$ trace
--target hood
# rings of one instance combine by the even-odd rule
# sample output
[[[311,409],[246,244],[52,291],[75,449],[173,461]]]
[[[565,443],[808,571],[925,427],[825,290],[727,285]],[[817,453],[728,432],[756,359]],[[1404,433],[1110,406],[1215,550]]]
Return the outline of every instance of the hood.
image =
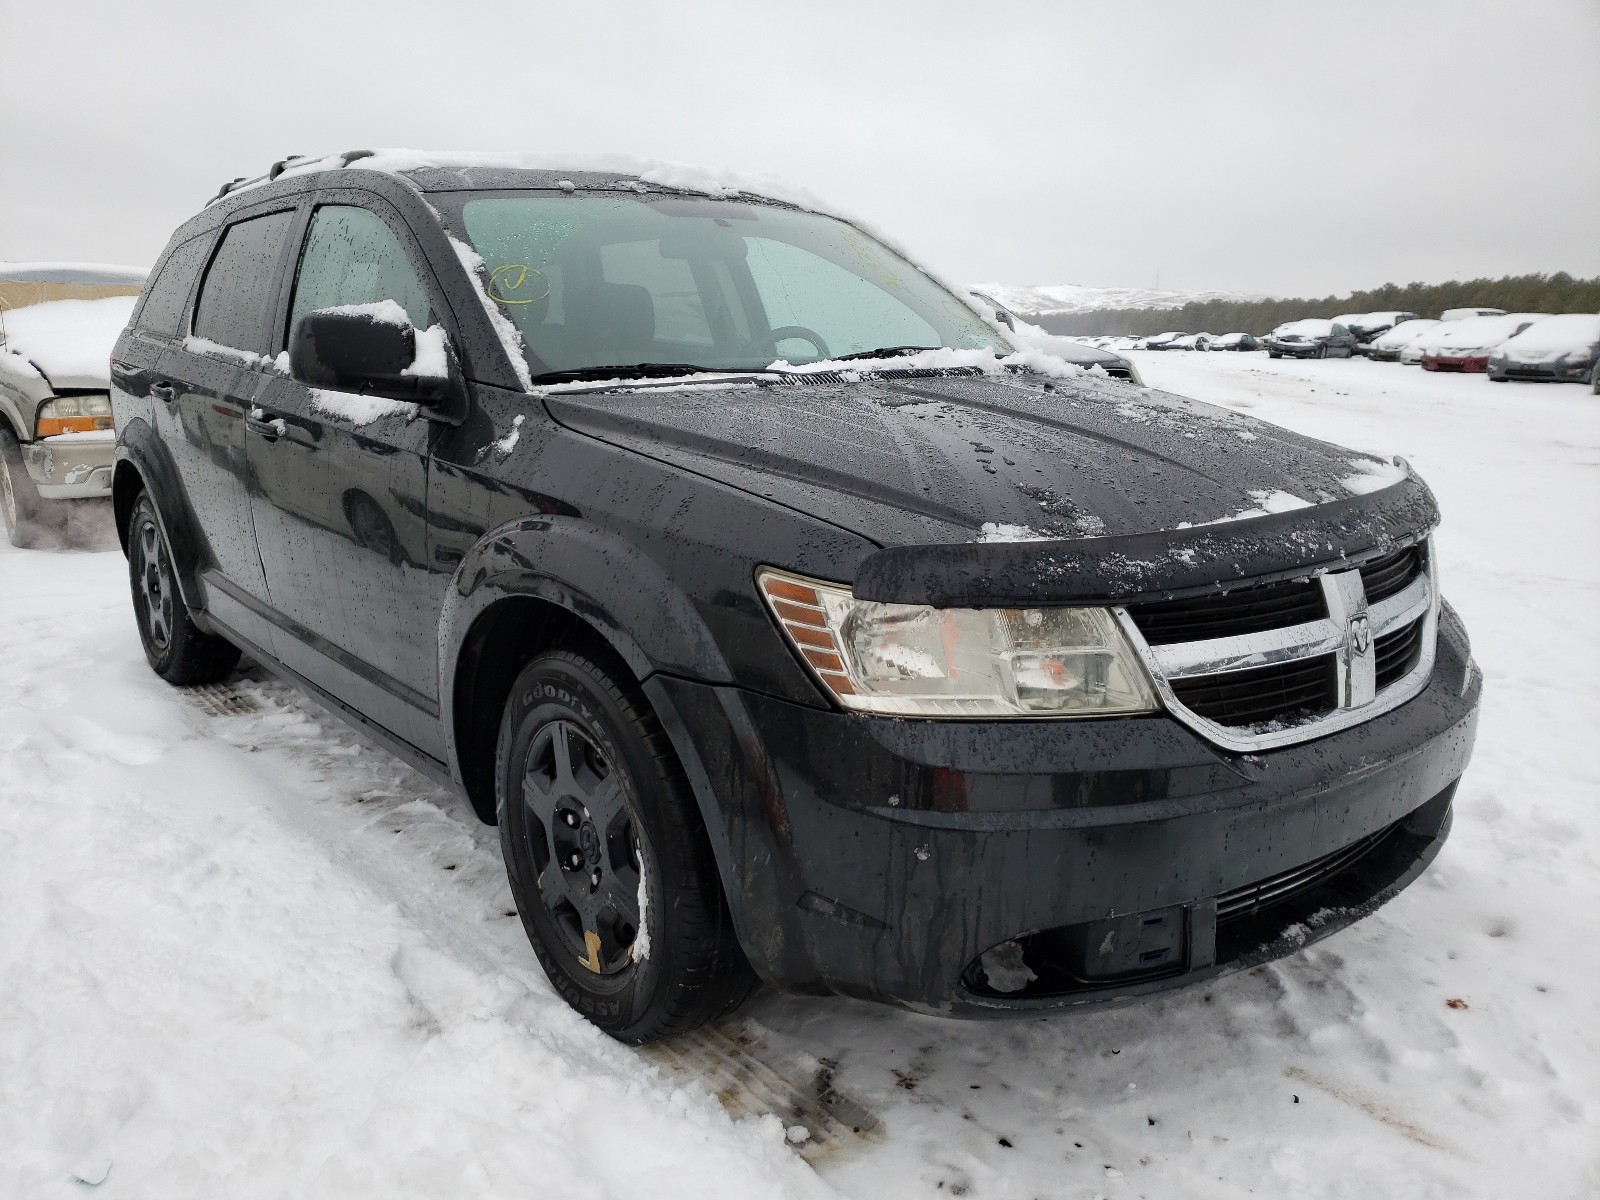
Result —
[[[1075,374],[1065,379],[1005,374],[820,381],[640,388],[599,392],[553,391],[543,396],[554,418],[567,427],[828,521],[884,546],[1116,538],[1257,518],[1364,496],[1407,478],[1401,468],[1227,410],[1097,376]]]
[[[5,339],[0,348],[27,360],[58,391],[69,389],[109,390],[109,359],[117,340],[131,315],[137,296],[116,296],[89,300],[55,300],[0,312]]]

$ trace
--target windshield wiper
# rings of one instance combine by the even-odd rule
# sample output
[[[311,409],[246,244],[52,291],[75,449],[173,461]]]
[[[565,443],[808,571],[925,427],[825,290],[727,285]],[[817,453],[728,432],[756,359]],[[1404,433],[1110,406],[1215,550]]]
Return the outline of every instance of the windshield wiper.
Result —
[[[887,347],[834,356],[834,361],[843,361],[865,359],[903,357],[940,348],[934,347],[910,345]]]
[[[727,373],[727,369],[688,363],[664,363],[650,362],[624,365],[609,365],[552,371],[533,376],[533,383],[548,383],[605,380],[616,378],[649,378],[678,376],[701,373]]]

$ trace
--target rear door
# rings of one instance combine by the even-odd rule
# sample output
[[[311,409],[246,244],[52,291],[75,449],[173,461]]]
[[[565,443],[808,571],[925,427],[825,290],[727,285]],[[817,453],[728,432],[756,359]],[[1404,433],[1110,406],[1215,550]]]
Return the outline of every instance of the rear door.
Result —
[[[275,372],[255,401],[248,421],[247,456],[256,485],[252,512],[271,601],[284,620],[278,655],[286,665],[365,716],[435,757],[444,757],[438,702],[437,630],[446,576],[431,570],[427,552],[428,451],[435,427],[410,404],[375,397],[315,389]],[[420,329],[444,323],[442,294],[399,216],[380,198],[359,192],[320,193],[297,254],[287,301],[276,332],[275,348],[286,347],[296,319],[315,309],[394,300]]]
[[[217,238],[183,339],[160,352],[152,387],[155,424],[176,465],[197,523],[208,545],[210,565],[201,571],[208,611],[224,625],[270,652],[274,648],[266,583],[253,531],[245,449],[245,414],[264,384],[286,250],[297,211],[292,203],[272,211],[253,213],[225,227]]]

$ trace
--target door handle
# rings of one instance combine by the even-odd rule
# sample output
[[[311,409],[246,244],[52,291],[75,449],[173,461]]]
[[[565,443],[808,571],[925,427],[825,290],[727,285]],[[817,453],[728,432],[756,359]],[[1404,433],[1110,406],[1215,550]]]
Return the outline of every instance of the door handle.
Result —
[[[268,442],[275,442],[287,432],[286,422],[281,418],[267,419],[265,412],[258,408],[253,408],[248,411],[246,418],[247,431],[252,432]]]
[[[151,384],[150,391],[151,395],[164,403],[172,403],[176,397],[176,388],[168,381],[157,381]]]

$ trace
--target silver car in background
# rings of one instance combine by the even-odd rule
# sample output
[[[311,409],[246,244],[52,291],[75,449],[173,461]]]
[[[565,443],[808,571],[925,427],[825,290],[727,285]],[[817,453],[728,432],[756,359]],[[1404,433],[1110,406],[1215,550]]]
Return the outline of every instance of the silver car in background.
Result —
[[[109,397],[110,352],[133,310],[146,273],[139,269],[64,263],[0,264],[0,520],[12,545],[28,548],[55,544],[68,523],[68,502],[111,495],[115,436]]]

